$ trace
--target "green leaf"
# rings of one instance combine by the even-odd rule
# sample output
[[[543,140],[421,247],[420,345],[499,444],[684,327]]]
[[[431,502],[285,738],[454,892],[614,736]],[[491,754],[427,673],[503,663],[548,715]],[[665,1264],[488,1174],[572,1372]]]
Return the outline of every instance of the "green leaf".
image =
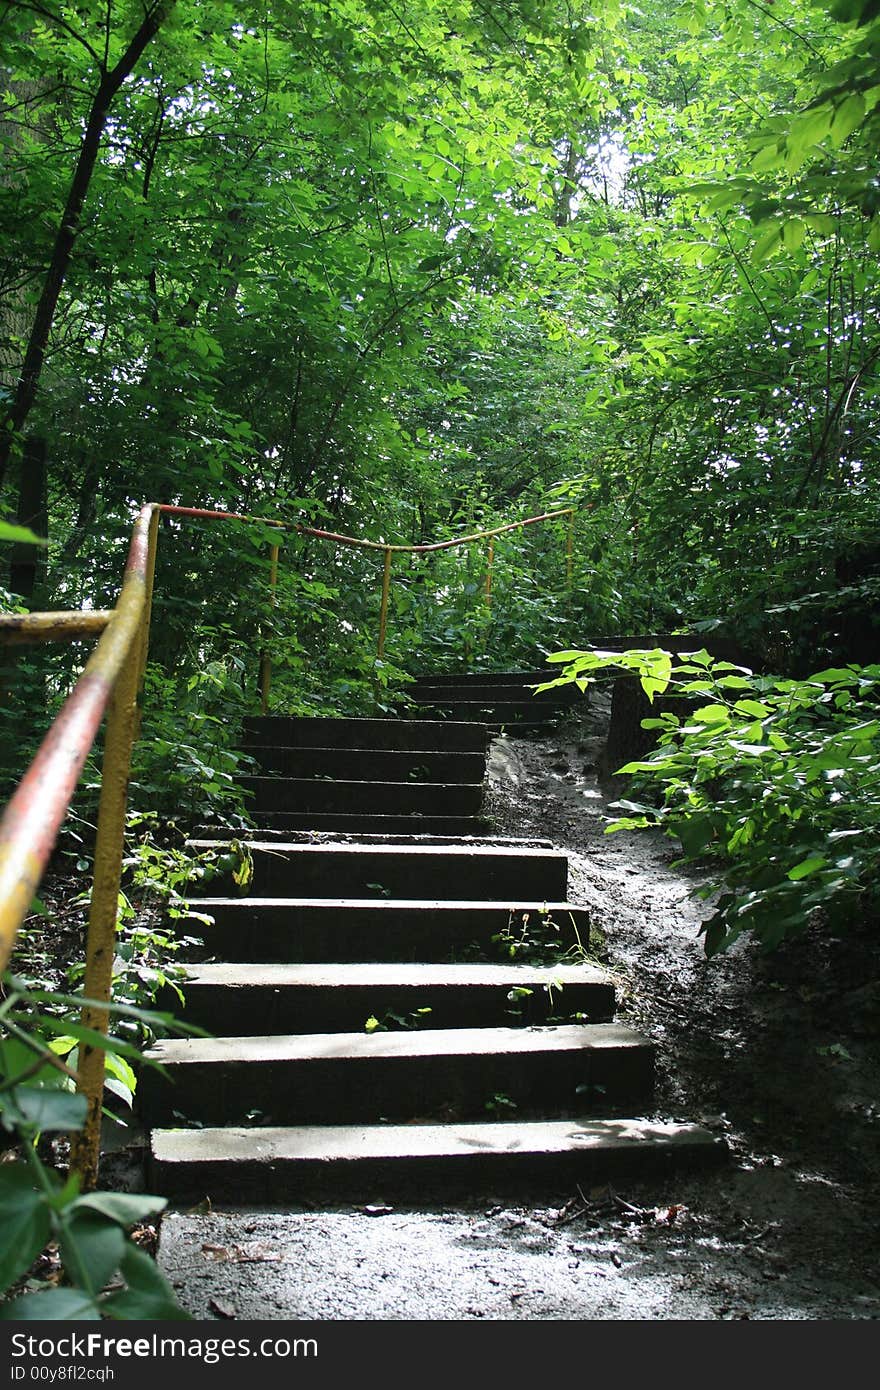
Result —
[[[788,871],[787,878],[793,881],[798,881],[812,874],[823,867],[828,861],[824,856],[811,856],[798,864]]]
[[[16,542],[44,546],[48,546],[48,541],[39,537],[29,528],[0,520],[0,541]]]
[[[16,1077],[29,1072],[36,1059],[37,1053],[17,1038],[4,1037],[0,1046],[0,1075],[7,1080],[14,1081]],[[41,1087],[67,1088],[69,1080],[59,1068],[51,1064],[51,1059],[36,1072],[28,1076],[28,1083],[35,1086],[38,1082]],[[47,1053],[51,1050],[41,1040],[34,1038],[35,1043]],[[14,988],[14,982],[10,980],[10,988]],[[0,1109],[3,1097],[0,1092]]]
[[[840,147],[848,137],[863,121],[866,111],[865,101],[861,94],[855,93],[845,98],[843,102],[836,108],[830,129],[831,139],[835,146]]]
[[[205,1031],[193,1025],[187,1025],[168,1012],[145,1009],[134,1005],[94,1000],[81,995],[70,995],[57,992],[30,989],[18,977],[12,976],[8,982],[22,998],[30,1002],[41,1003],[64,1004],[78,1009],[88,1004],[100,1008],[106,1008],[113,1014],[145,1023],[153,1029],[164,1028],[206,1036]],[[213,918],[194,914],[208,925],[213,925]],[[53,1068],[53,1075],[64,1077]],[[4,1043],[4,1048],[8,1048],[9,1043]]]
[[[97,1320],[101,1317],[99,1307],[89,1295],[79,1289],[53,1289],[46,1292],[27,1294],[0,1308],[0,1320],[62,1320],[66,1321]]]
[[[108,1052],[114,1052],[138,1061],[141,1056],[140,1050],[118,1038],[103,1034],[97,1030],[75,1023],[69,1019],[55,1019],[46,1016],[42,1021],[42,1027],[60,1034],[70,1034],[78,1040]]]
[[[706,817],[692,817],[675,826],[675,831],[686,854],[690,857],[695,857],[701,854],[713,837],[714,830],[711,821]]]
[[[832,108],[829,102],[824,102],[820,105],[807,110],[793,121],[786,141],[790,148],[803,149],[819,143],[826,138],[829,132],[832,118]]]
[[[771,713],[771,708],[762,702],[750,699],[737,700],[734,707],[735,712],[750,715],[758,719],[762,719]]]
[[[5,1289],[27,1270],[46,1245],[50,1232],[50,1209],[45,1196],[34,1188],[34,1180],[28,1167],[21,1163],[0,1164],[0,1229],[3,1233],[0,1248],[0,1291]]]
[[[858,680],[858,672],[851,667],[845,668],[827,668],[808,677],[807,683],[821,683],[825,684],[834,683],[856,684]]]
[[[131,1066],[120,1056],[109,1051],[105,1058],[105,1068],[107,1073],[121,1082],[131,1095],[136,1089],[137,1079]]]
[[[68,1211],[64,1219],[59,1239],[59,1248],[65,1271],[72,1282],[94,1296],[98,1295],[120,1266],[126,1243],[126,1237],[121,1227],[99,1212],[81,1208],[77,1201]]]
[[[783,162],[784,151],[782,146],[778,140],[763,146],[753,157],[751,164],[755,172],[762,173],[778,168]]]
[[[190,1315],[177,1302],[173,1290],[149,1255],[129,1242],[120,1268],[128,1286],[125,1290],[112,1294],[102,1302],[104,1314],[114,1318],[137,1320],[192,1320]]]
[[[773,252],[780,249],[782,244],[782,231],[781,226],[777,224],[768,231],[758,240],[753,249],[752,258],[755,263],[759,264],[768,259]]]
[[[77,1199],[75,1203],[76,1212],[86,1210],[98,1213],[122,1226],[127,1227],[163,1211],[167,1205],[167,1198],[145,1194],[108,1193],[101,1192],[88,1194]]]
[[[730,712],[726,706],[718,704],[709,704],[696,710],[691,717],[692,722],[703,725],[729,724],[731,719]]]
[[[79,1130],[85,1122],[88,1105],[85,1097],[71,1092],[33,1087],[19,1086],[4,1096],[4,1101],[11,1101],[10,1114],[15,1122],[41,1132],[67,1132]]]

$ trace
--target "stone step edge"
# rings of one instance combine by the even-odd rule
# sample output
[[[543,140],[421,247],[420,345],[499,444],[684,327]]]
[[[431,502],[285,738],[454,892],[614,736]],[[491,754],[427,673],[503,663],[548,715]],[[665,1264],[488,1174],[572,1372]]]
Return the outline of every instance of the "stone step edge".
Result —
[[[265,850],[275,855],[280,850],[289,851],[293,856],[299,853],[316,854],[367,854],[380,857],[384,854],[425,857],[452,857],[512,859],[519,861],[526,859],[567,860],[566,853],[555,849],[531,848],[490,841],[446,844],[426,843],[380,844],[370,841],[347,840],[329,843],[293,841],[288,842],[248,840],[249,850]],[[186,847],[193,849],[229,848],[226,839],[186,839]]]
[[[408,779],[342,778],[320,775],[300,777],[282,773],[265,772],[240,774],[236,778],[238,786],[248,789],[259,783],[258,791],[264,783],[275,787],[286,785],[293,791],[311,789],[318,785],[342,789],[372,787],[378,796],[387,795],[402,788],[427,788],[432,792],[447,790],[476,790],[483,787],[486,778],[482,777],[475,781],[445,782],[426,779],[420,780]]]
[[[479,962],[455,963],[417,962],[413,963],[364,961],[335,963],[223,962],[185,965],[186,988],[202,985],[225,986],[244,989],[256,985],[280,988],[288,986],[350,988],[427,988],[476,986],[500,988],[533,985],[538,988],[558,982],[561,988],[589,985],[609,986],[612,978],[601,967],[588,964],[578,965],[536,966],[524,964]]]
[[[427,832],[337,831],[322,828],[293,830],[263,825],[250,827],[222,828],[205,825],[196,828],[195,834],[202,838],[216,837],[216,843],[225,845],[232,839],[244,840],[264,835],[273,837],[267,843],[280,844],[275,837],[290,835],[289,843],[312,845],[323,843],[356,844],[370,846],[376,844],[392,847],[406,845],[447,847],[457,845],[466,848],[473,848],[478,845],[493,848],[500,846],[547,850],[555,848],[552,841],[538,838],[490,837],[484,834],[448,834]],[[417,826],[422,818],[407,817]],[[469,818],[453,817],[457,821]],[[372,820],[382,820],[373,816]]]
[[[247,730],[264,727],[270,723],[314,727],[320,724],[326,727],[332,726],[341,729],[347,725],[363,728],[369,726],[386,727],[402,723],[399,717],[391,716],[386,718],[335,716],[311,716],[272,714],[245,717],[244,726]],[[411,718],[405,721],[410,732],[419,732],[423,725],[430,732],[447,730],[451,727],[454,732],[458,726],[475,727],[484,727],[483,721],[420,719]]]
[[[653,1045],[645,1035],[616,1023],[512,1027],[478,1027],[373,1033],[342,1033],[217,1036],[159,1040],[144,1052],[144,1058],[166,1067],[248,1065],[264,1066],[278,1063],[307,1064],[315,1062],[381,1061],[394,1060],[426,1061],[459,1057],[548,1055],[562,1053],[653,1053]]]
[[[266,1166],[291,1163],[325,1168],[330,1163],[353,1166],[372,1160],[412,1160],[426,1159],[475,1160],[493,1155],[514,1162],[534,1156],[653,1149],[670,1151],[697,1150],[719,1157],[728,1151],[725,1139],[704,1126],[691,1123],[634,1118],[609,1120],[491,1121],[468,1123],[328,1126],[203,1128],[182,1130],[157,1127],[152,1131],[150,1144],[152,1160],[159,1165],[259,1163]]]
[[[267,752],[300,755],[304,754],[361,755],[383,759],[388,755],[398,759],[413,758],[425,758],[437,760],[449,759],[455,761],[463,760],[475,762],[483,760],[485,755],[481,752],[472,750],[369,747],[349,747],[343,744],[288,745],[279,744],[241,743],[238,752],[256,759]],[[415,721],[406,720],[405,728],[410,729]]]
[[[203,896],[191,900],[200,912],[218,908],[238,907],[244,910],[291,909],[316,909],[336,912],[347,909],[389,911],[426,911],[510,913],[521,917],[525,913],[534,913],[540,916],[575,913],[588,917],[588,908],[579,905],[551,900],[533,901],[477,899],[471,900],[440,899],[368,898],[333,898],[266,896],[236,896],[218,895],[213,897]]]

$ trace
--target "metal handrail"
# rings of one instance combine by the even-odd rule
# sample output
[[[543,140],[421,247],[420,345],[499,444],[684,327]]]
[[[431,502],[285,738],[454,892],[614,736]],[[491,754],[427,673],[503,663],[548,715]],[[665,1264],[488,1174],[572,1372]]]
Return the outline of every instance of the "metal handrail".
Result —
[[[384,559],[378,655],[384,652],[392,555],[396,553],[428,553],[489,539],[485,600],[491,603],[491,569],[495,536],[567,515],[566,574],[571,583],[574,508],[565,508],[447,541],[421,545],[391,545],[272,519],[150,502],[142,507],[135,522],[120,594],[114,609],[3,615],[0,619],[0,643],[71,640],[102,633],[90,658],[0,819],[0,971],[7,965],[19,927],[30,910],[80,776],[106,712],[107,720],[86,953],[84,997],[97,1002],[83,1007],[83,1026],[107,1034],[124,840],[125,815],[132,749],[139,729],[139,698],[147,657],[160,514],[255,523],[340,544],[383,551]],[[79,1053],[78,1088],[88,1101],[86,1124],[71,1140],[71,1169],[79,1174],[85,1191],[97,1184],[105,1050],[83,1042]],[[261,702],[266,708],[270,671],[266,654],[261,662]],[[279,546],[272,545],[271,585],[274,599]]]
[[[396,554],[427,554],[488,540],[484,589],[484,602],[491,609],[495,537],[531,525],[563,517],[568,517],[566,540],[566,583],[571,586],[573,565],[573,524],[575,511],[573,507],[562,508],[446,541],[423,544],[389,543],[354,537],[298,523],[288,523],[280,520],[214,510],[182,507],[169,504],[158,504],[162,513],[205,519],[219,519],[264,525],[268,527],[332,542],[341,545],[381,551],[384,557],[377,650],[377,658],[383,659],[386,640],[391,578],[392,557]],[[261,710],[267,714],[271,677],[271,659],[266,651],[261,654],[260,677]],[[271,545],[270,550],[270,587],[271,601],[274,607],[279,561],[279,545]]]

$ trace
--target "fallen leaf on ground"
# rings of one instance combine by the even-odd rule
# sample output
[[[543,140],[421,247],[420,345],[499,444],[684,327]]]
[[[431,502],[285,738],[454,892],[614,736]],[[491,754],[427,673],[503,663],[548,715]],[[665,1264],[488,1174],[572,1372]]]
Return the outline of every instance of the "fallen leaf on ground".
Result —
[[[238,1316],[235,1308],[229,1303],[213,1297],[209,1302],[209,1309],[215,1313],[219,1318],[226,1319],[234,1319]]]

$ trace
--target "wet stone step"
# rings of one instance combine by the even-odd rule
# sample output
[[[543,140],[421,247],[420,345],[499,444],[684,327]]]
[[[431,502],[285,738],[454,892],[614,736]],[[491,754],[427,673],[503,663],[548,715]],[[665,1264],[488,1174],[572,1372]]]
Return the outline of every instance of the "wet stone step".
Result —
[[[364,845],[355,843],[298,844],[254,841],[248,843],[253,859],[253,879],[249,889],[255,896],[419,898],[462,900],[480,898],[514,902],[518,899],[564,902],[567,890],[567,855],[558,851],[487,846]],[[225,847],[223,841],[195,840],[187,842],[193,849]],[[212,884],[216,891],[224,882],[221,877]],[[196,895],[200,885],[193,884],[188,891]],[[232,889],[231,873],[227,887]]]
[[[197,1123],[235,1123],[257,1113],[268,1123],[367,1123],[454,1115],[462,1119],[479,1117],[501,1101],[530,1119],[533,1108],[543,1117],[613,1113],[620,1106],[641,1106],[650,1100],[653,1087],[653,1046],[640,1034],[614,1023],[517,1028],[489,1027],[397,1032],[254,1036],[162,1040],[145,1054],[164,1068],[144,1067],[139,1080],[140,1109],[147,1124],[167,1123],[176,1115]]]
[[[383,814],[473,815],[480,811],[484,794],[483,785],[430,783],[307,779],[251,776],[238,776],[238,784],[246,792],[249,808],[256,817],[266,812],[363,813],[373,811]]]
[[[291,832],[291,837],[300,835],[357,836],[361,842],[379,837],[387,839],[394,836],[411,840],[415,837],[450,838],[484,838],[492,825],[486,816],[444,816],[424,815],[418,812],[395,815],[343,812],[280,812],[264,811],[252,817],[259,822],[257,827],[250,829],[200,826],[199,834],[226,839],[284,838],[287,832]]]
[[[557,721],[553,719],[529,720],[521,719],[512,723],[501,723],[488,725],[494,736],[508,737],[516,739],[537,738],[557,734]]]
[[[393,749],[449,752],[454,751],[485,752],[490,732],[479,723],[429,719],[342,719],[318,717],[264,716],[244,720],[244,741],[250,745],[268,745],[274,747],[324,747],[374,749]]]
[[[437,672],[427,673],[417,676],[414,682],[406,688],[408,694],[418,691],[426,686],[445,686],[463,684],[469,688],[493,687],[499,685],[515,685],[519,687],[541,683],[560,675],[560,668],[555,665],[519,671],[488,672],[480,671]]]
[[[484,682],[477,686],[468,682],[456,684],[452,682],[441,684],[420,683],[406,691],[407,696],[419,707],[457,702],[480,704],[491,709],[500,702],[521,704],[538,701],[543,704],[568,705],[581,701],[584,697],[575,685],[562,686],[546,691],[534,691],[531,683],[503,684],[489,684]],[[557,673],[550,672],[534,680],[535,686],[556,678]]]
[[[401,749],[369,749],[343,748],[335,746],[307,748],[271,747],[267,745],[248,745],[241,751],[256,760],[262,771],[297,778],[325,777],[330,776],[352,781],[405,782],[482,783],[485,773],[485,754],[481,752],[442,752]]]
[[[198,955],[228,961],[321,963],[325,962],[462,960],[481,953],[497,961],[508,960],[531,939],[551,939],[563,951],[589,945],[589,912],[560,901],[404,900],[365,898],[246,898],[238,896],[193,899],[193,907],[213,920],[208,926],[188,918],[169,921],[168,929],[190,936],[198,933],[205,944]]]
[[[521,697],[509,700],[496,700],[488,698],[450,699],[439,696],[434,700],[419,698],[418,710],[434,709],[446,715],[450,720],[479,721],[495,726],[518,723],[524,721],[545,722],[557,711],[561,712],[569,707],[570,701],[558,702]]]
[[[211,826],[199,827],[199,834],[216,838],[218,843],[228,844],[231,839],[260,839],[281,844],[320,844],[392,845],[413,846],[422,844],[429,846],[495,847],[499,846],[553,849],[553,843],[547,839],[506,837],[473,832],[437,834],[387,833],[381,826],[382,818],[378,818],[380,830],[359,833],[325,832],[313,829],[295,831],[288,833],[282,830],[226,828],[222,834],[220,828]],[[480,818],[451,818],[439,818],[444,826],[456,823],[460,819],[470,827],[473,822],[480,823]],[[406,817],[406,824],[421,827],[421,818]]]
[[[181,984],[185,995],[187,1020],[215,1034],[311,1033],[365,1029],[371,1017],[379,1027],[391,1028],[419,1023],[432,1029],[488,1025],[545,1024],[554,1014],[559,1022],[582,1013],[584,1022],[610,1021],[614,1010],[614,989],[603,972],[591,965],[542,967],[510,964],[415,964],[360,962],[345,964],[246,964],[226,962],[189,967]],[[175,1008],[171,993],[159,1006]]]
[[[153,1131],[148,1176],[150,1188],[184,1200],[230,1200],[240,1204],[326,1195],[375,1202],[377,1192],[424,1197],[427,1192],[460,1192],[468,1197],[481,1188],[492,1191],[500,1184],[580,1183],[585,1188],[612,1176],[617,1180],[719,1161],[726,1151],[724,1141],[700,1125],[640,1120],[509,1121],[428,1125],[262,1127]]]

